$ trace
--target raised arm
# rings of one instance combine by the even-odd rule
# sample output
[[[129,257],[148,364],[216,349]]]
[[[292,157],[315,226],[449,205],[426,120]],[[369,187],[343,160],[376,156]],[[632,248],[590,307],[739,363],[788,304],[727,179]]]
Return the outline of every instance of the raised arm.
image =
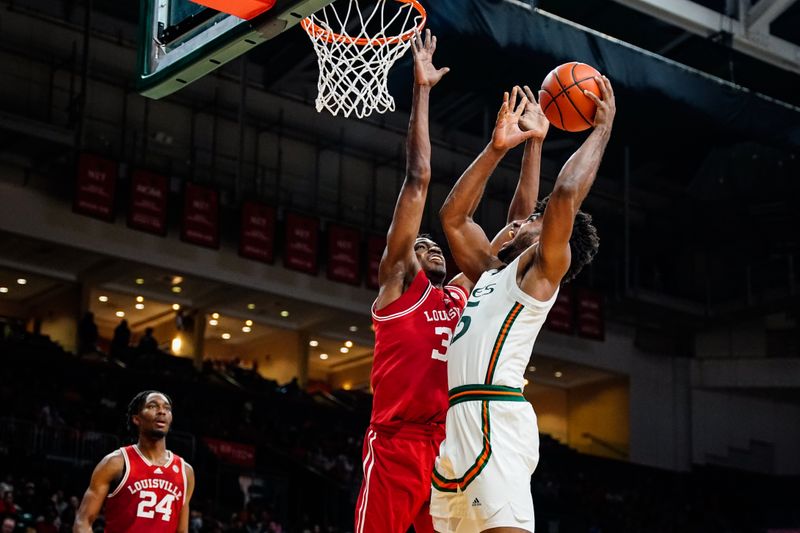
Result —
[[[520,129],[520,120],[528,101],[523,97],[518,105],[514,108],[520,89],[516,86],[510,95],[505,93],[491,142],[463,174],[454,186],[440,211],[440,217],[453,257],[466,276],[474,283],[484,271],[498,263],[486,234],[473,219],[474,211],[484,193],[486,183],[498,164],[509,150],[535,135],[535,132],[525,132]]]
[[[119,481],[123,475],[124,460],[119,449],[102,459],[93,472],[89,486],[77,511],[73,528],[73,533],[92,533],[92,526],[98,515],[110,490],[111,484]]]
[[[415,78],[412,108],[407,141],[407,172],[396,205],[391,225],[387,237],[387,245],[379,267],[380,292],[375,305],[379,309],[399,298],[406,286],[420,270],[413,248],[422,220],[431,173],[431,147],[429,135],[429,101],[430,91],[450,69],[435,69],[432,58],[436,48],[436,38],[426,29],[424,42],[419,34],[412,41]]]
[[[522,281],[521,288],[535,297],[545,299],[554,292],[569,268],[571,259],[569,242],[572,234],[576,214],[594,182],[609,139],[616,110],[613,90],[609,80],[605,76],[596,79],[601,89],[602,101],[589,91],[583,92],[597,104],[594,129],[581,146],[570,158],[559,173],[543,217],[538,249],[529,249],[526,254],[535,253],[534,269],[530,269]],[[537,287],[542,280],[547,287]]]

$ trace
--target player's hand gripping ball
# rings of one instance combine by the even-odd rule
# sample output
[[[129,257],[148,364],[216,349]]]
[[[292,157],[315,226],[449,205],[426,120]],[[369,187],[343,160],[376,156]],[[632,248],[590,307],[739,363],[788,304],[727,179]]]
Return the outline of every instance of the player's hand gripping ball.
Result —
[[[600,78],[601,74],[595,69],[589,65],[577,62],[570,62],[558,66],[547,75],[539,92],[539,103],[545,115],[554,126],[560,129],[571,132],[578,132],[593,127],[596,109],[596,104],[584,94],[584,90],[591,92],[602,99],[601,91],[595,78]]]

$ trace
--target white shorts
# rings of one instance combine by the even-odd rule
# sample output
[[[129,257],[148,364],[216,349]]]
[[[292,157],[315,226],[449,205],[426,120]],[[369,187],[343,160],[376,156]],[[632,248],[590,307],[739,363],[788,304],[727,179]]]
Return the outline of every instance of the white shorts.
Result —
[[[469,401],[452,406],[447,413],[446,436],[440,447],[440,453],[435,465],[430,509],[436,531],[440,533],[455,533],[478,532],[497,527],[515,527],[533,532],[535,523],[530,481],[539,459],[539,440],[536,416],[529,402]]]

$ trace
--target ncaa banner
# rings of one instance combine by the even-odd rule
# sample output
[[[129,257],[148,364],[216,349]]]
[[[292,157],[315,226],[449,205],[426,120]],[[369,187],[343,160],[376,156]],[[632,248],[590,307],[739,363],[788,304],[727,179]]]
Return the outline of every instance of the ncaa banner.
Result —
[[[167,235],[167,217],[169,186],[169,179],[165,176],[142,170],[134,170],[131,180],[130,201],[127,220],[127,224],[130,228],[162,236]]]

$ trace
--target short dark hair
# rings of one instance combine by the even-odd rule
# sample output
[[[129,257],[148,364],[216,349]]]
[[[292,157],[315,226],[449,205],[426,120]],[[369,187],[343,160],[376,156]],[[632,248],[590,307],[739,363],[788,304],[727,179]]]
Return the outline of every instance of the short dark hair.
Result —
[[[435,242],[431,235],[427,233],[419,233],[416,238],[415,241],[417,240],[424,239],[430,240],[434,242]]]
[[[147,390],[137,393],[130,402],[127,409],[125,426],[131,436],[138,436],[138,427],[132,422],[132,417],[140,413],[144,406],[148,396],[152,394],[159,394],[165,397],[171,406],[173,405],[172,399],[166,394],[162,392],[154,390]]]
[[[591,215],[583,211],[579,210],[576,215],[571,236],[569,242],[571,254],[571,258],[570,267],[562,279],[561,283],[565,284],[571,281],[581,272],[585,265],[589,264],[597,253],[600,241],[596,228],[593,224]],[[550,199],[549,195],[538,202],[534,213],[544,213]]]

